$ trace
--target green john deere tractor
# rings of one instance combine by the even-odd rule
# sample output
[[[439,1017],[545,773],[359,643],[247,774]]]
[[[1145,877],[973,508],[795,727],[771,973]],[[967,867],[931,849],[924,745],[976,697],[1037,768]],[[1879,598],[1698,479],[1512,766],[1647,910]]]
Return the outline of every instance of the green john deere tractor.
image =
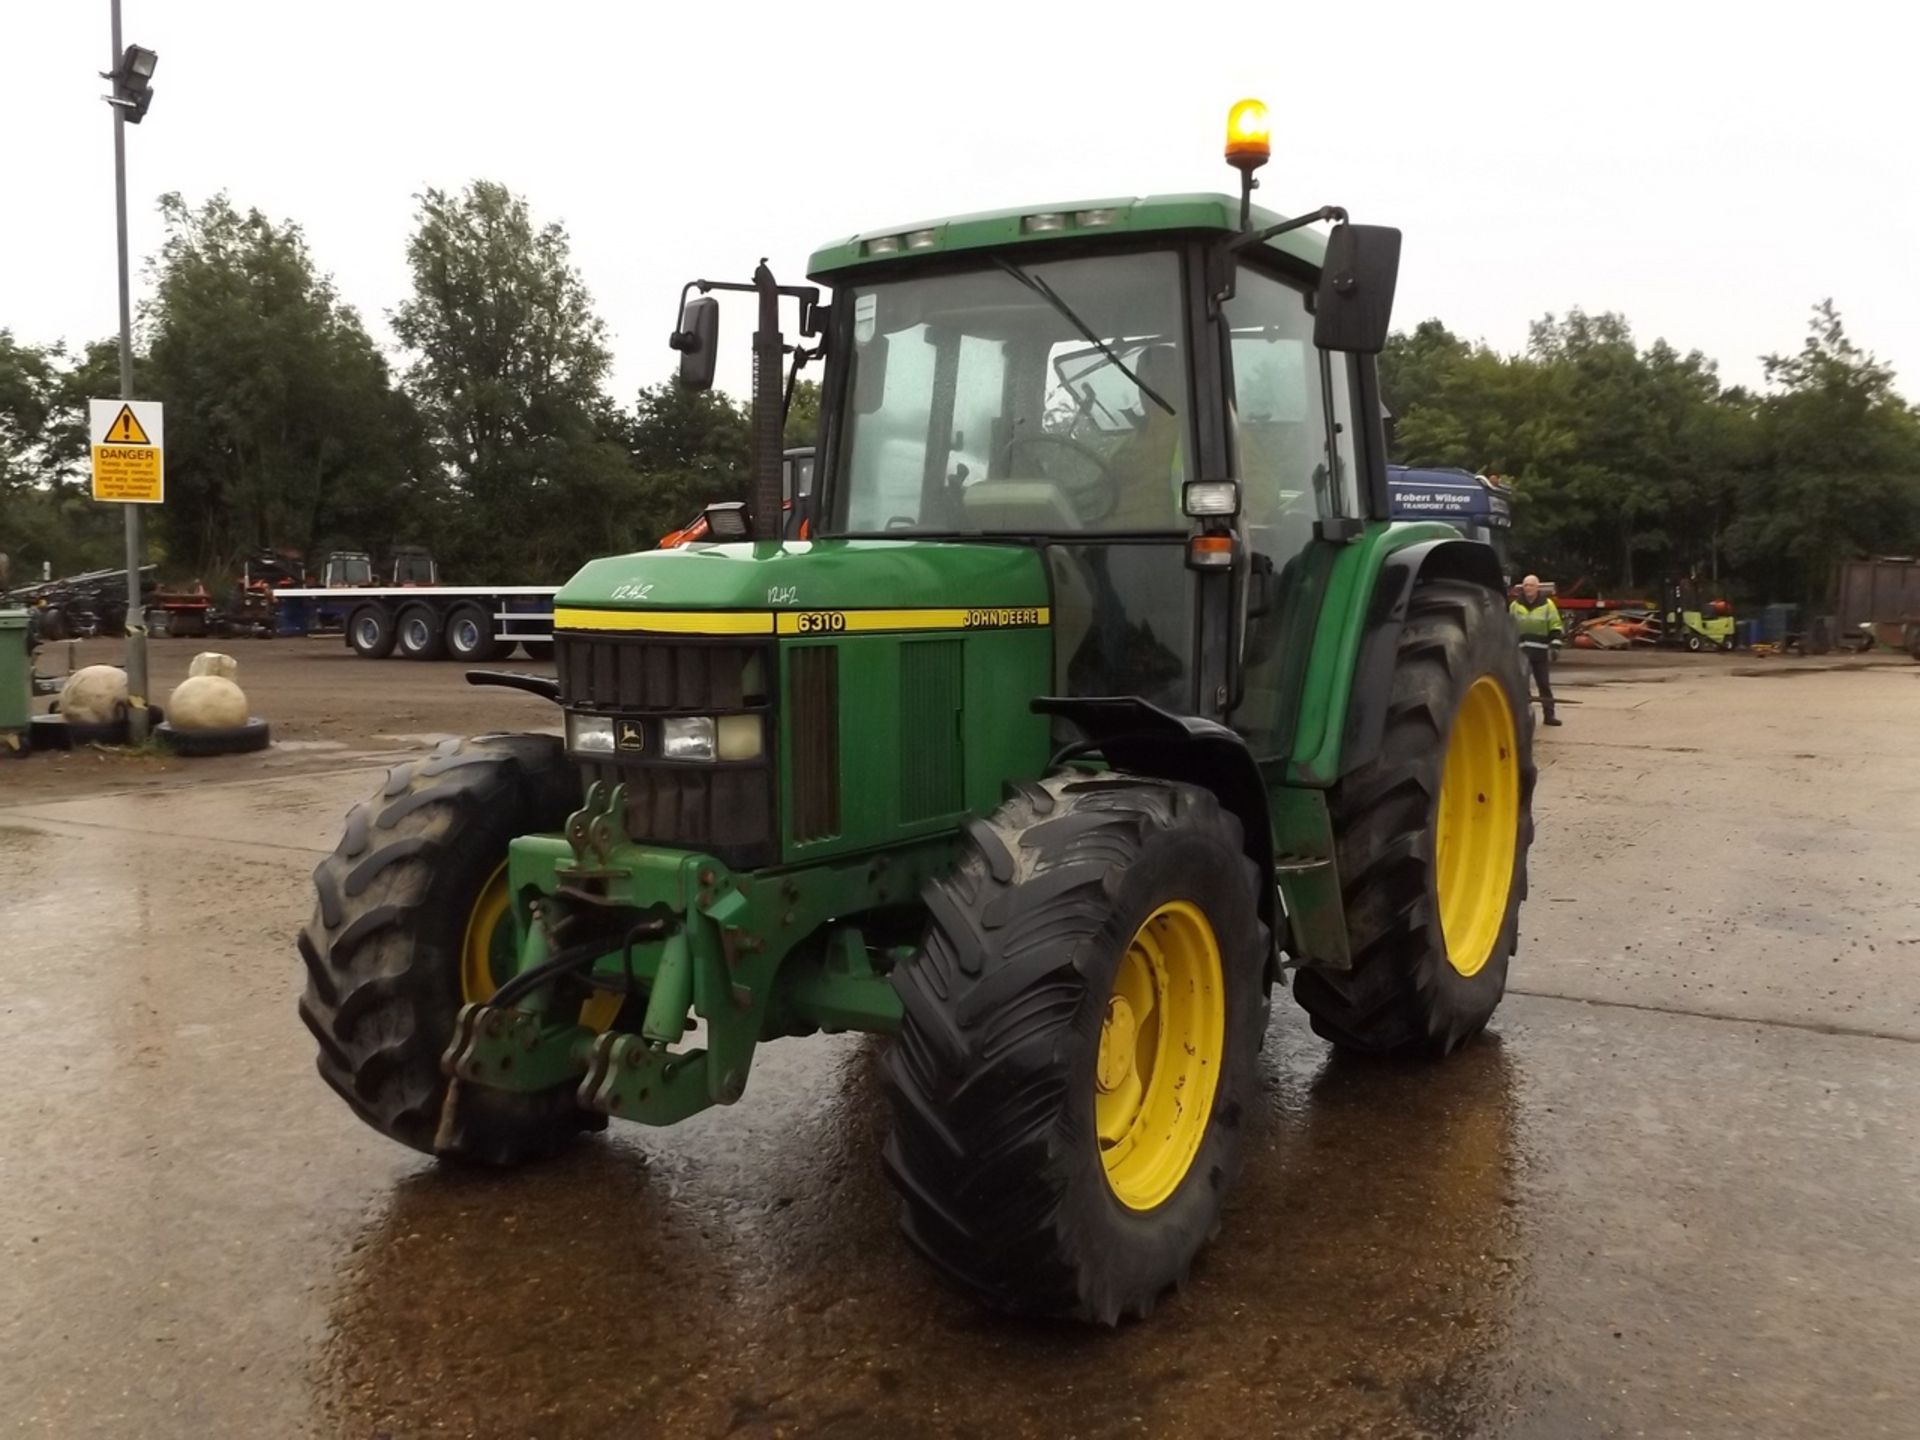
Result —
[[[1251,206],[1252,171],[1266,156],[1258,114],[1240,105],[1228,132],[1242,194],[1114,199],[959,217],[835,240],[811,258],[812,286],[694,282],[673,337],[684,384],[712,384],[719,290],[754,294],[754,501],[707,511],[713,543],[592,561],[555,602],[556,677],[476,674],[560,705],[565,731],[456,741],[394,770],[316,872],[317,910],[299,941],[321,1074],[363,1120],[401,1142],[442,1156],[511,1165],[545,1155],[614,1117],[660,1126],[744,1097],[759,1043],[820,1030],[884,1033],[892,1128],[884,1153],[911,1244],[960,1285],[1005,1309],[1110,1322],[1149,1311],[1215,1231],[1262,1095],[1255,1071],[1273,988],[1286,977],[1318,1034],[1353,1052],[1439,1057],[1481,1031],[1503,996],[1525,884],[1533,771],[1527,696],[1493,551],[1443,523],[1391,521],[1374,362],[1388,329],[1400,235],[1329,209],[1289,221]],[[825,361],[811,541],[781,541],[780,460],[788,362]],[[784,305],[798,308],[799,342],[780,334]]]

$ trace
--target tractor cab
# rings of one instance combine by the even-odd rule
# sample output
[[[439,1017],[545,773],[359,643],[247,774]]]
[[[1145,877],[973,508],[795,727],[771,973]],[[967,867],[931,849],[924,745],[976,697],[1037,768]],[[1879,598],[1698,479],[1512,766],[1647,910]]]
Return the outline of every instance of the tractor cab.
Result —
[[[415,546],[396,546],[391,553],[386,583],[397,588],[432,587],[439,583],[436,561],[428,550]]]
[[[1495,554],[1450,524],[1392,516],[1374,365],[1389,325],[1401,236],[1329,206],[1288,219],[1252,206],[1253,175],[1268,153],[1265,107],[1242,101],[1227,126],[1241,194],[1082,200],[856,232],[814,253],[807,283],[695,280],[682,293],[671,340],[684,386],[713,384],[723,295],[751,297],[751,499],[708,506],[697,543],[590,561],[554,597],[555,675],[470,673],[556,702],[562,731],[456,741],[393,774],[317,873],[318,907],[300,942],[321,1072],[363,1119],[400,1141],[440,1154],[509,1164],[540,1157],[611,1117],[661,1126],[744,1096],[759,1044],[816,1030],[881,1032],[893,1126],[885,1156],[909,1242],[964,1288],[1000,1308],[1111,1323],[1150,1311],[1216,1228],[1260,1089],[1255,1060],[1282,972],[1316,1032],[1347,1051],[1440,1057],[1479,1034],[1503,996],[1525,882],[1532,769],[1526,688]],[[780,448],[799,370],[823,361],[821,423],[806,485]]]
[[[329,589],[370,587],[376,583],[371,556],[364,552],[334,551],[328,553],[323,560],[320,576],[320,587]]]

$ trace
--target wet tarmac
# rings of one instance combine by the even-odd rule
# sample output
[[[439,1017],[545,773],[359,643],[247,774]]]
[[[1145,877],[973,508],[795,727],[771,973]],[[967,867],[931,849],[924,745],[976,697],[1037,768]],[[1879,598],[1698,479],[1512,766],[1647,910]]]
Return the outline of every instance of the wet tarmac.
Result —
[[[661,1133],[620,1126],[549,1167],[504,1176],[441,1169],[362,1130],[313,1075],[290,940],[308,905],[307,871],[378,770],[339,768],[229,780],[215,767],[154,788],[62,798],[0,794],[0,1432],[37,1436],[1828,1436],[1920,1436],[1920,885],[1920,752],[1920,667],[1778,679],[1684,672],[1655,684],[1569,682],[1566,728],[1546,733],[1533,889],[1514,988],[1488,1039],[1440,1067],[1338,1063],[1279,996],[1262,1066],[1268,1105],[1219,1241],[1150,1321],[1113,1333],[1005,1322],[945,1289],[899,1243],[879,1164],[878,1042],[854,1036],[769,1046],[742,1103]]]

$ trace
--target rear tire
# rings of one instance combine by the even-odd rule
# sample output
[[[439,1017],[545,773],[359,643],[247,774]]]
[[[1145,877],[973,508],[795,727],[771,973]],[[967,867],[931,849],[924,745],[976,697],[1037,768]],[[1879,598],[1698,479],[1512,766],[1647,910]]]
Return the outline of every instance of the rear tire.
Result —
[[[464,999],[462,973],[470,920],[518,834],[559,830],[580,802],[579,781],[556,737],[516,735],[446,742],[426,758],[395,766],[378,796],[351,811],[339,847],[314,870],[317,906],[297,945],[308,975],[298,1013],[319,1043],[319,1074],[366,1124],[414,1149],[432,1153],[448,1084],[439,1066]],[[557,1151],[583,1128],[601,1128],[605,1120],[577,1107],[571,1083],[534,1096],[468,1086],[460,1098],[461,1131],[442,1153],[499,1165],[515,1164]]]
[[[1244,1126],[1257,1096],[1253,1062],[1265,1029],[1269,937],[1257,914],[1258,871],[1244,851],[1239,823],[1205,789],[1134,775],[1066,772],[1018,789],[988,822],[975,822],[954,871],[926,887],[929,929],[921,950],[892,976],[903,1005],[903,1027],[884,1064],[894,1123],[884,1162],[903,1199],[902,1223],[909,1242],[957,1284],[999,1309],[1106,1323],[1147,1314],[1161,1294],[1182,1282],[1196,1253],[1218,1229],[1224,1197],[1240,1167]],[[1184,926],[1215,941],[1205,982],[1181,986]],[[1159,998],[1155,1008],[1123,1007],[1122,971],[1141,976]],[[1178,1102],[1211,1086],[1211,1104],[1197,1117]],[[1212,1017],[1199,1028],[1180,1028],[1192,1016]]]
[[[472,603],[462,603],[454,608],[448,616],[443,633],[446,652],[454,660],[464,663],[486,663],[495,659],[498,651],[493,618],[486,608]]]
[[[397,633],[393,613],[387,606],[379,604],[367,604],[356,609],[349,618],[347,629],[349,645],[361,658],[377,660],[387,658],[395,647]]]
[[[404,659],[432,661],[444,658],[445,650],[443,622],[438,614],[431,606],[414,602],[400,611],[396,626],[398,651]]]
[[[1532,835],[1531,800],[1535,779],[1528,688],[1512,632],[1493,593],[1477,585],[1451,581],[1424,583],[1415,590],[1396,659],[1385,731],[1378,756],[1342,778],[1329,796],[1350,941],[1351,970],[1303,969],[1293,989],[1318,1035],[1344,1049],[1363,1053],[1445,1055],[1485,1028],[1503,996],[1527,882],[1526,861]],[[1470,692],[1481,679],[1492,680],[1511,718],[1517,765],[1517,824],[1505,900],[1489,950],[1452,961],[1439,898],[1438,829],[1448,750]]]

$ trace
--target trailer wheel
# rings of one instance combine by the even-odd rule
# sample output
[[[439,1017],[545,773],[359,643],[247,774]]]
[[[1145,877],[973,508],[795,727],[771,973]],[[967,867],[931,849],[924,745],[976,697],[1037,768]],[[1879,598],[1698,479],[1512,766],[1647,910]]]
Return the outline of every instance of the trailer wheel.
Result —
[[[57,643],[70,638],[71,628],[65,611],[57,606],[48,606],[41,611],[40,634],[45,641]]]
[[[495,638],[493,617],[485,607],[471,602],[457,605],[448,616],[443,632],[446,651],[450,658],[465,663],[484,663],[495,659],[499,648]]]
[[[950,1278],[996,1308],[1110,1324],[1147,1314],[1162,1293],[1182,1282],[1197,1252],[1218,1229],[1225,1196],[1240,1168],[1244,1128],[1260,1097],[1254,1065],[1268,1013],[1263,982],[1270,941],[1257,913],[1258,872],[1245,852],[1239,822],[1202,788],[1118,772],[1096,777],[1067,771],[1017,789],[988,822],[975,822],[958,865],[925,889],[930,927],[919,951],[892,974],[903,1012],[901,1032],[883,1065],[895,1119],[884,1162],[903,1199],[902,1224],[910,1243]]]
[[[414,602],[401,610],[397,622],[397,649],[403,658],[414,660],[440,660],[445,655],[445,639],[442,620],[431,606]]]
[[[488,998],[504,964],[511,970],[514,938],[506,882],[507,845],[518,835],[560,830],[581,799],[579,779],[556,736],[502,735],[444,742],[428,756],[394,767],[380,792],[350,813],[338,848],[315,869],[316,908],[297,944],[307,975],[298,1013],[318,1043],[318,1073],[365,1124],[416,1150],[500,1165],[517,1164],[556,1151],[583,1129],[602,1128],[606,1119],[577,1106],[572,1082],[527,1095],[470,1085],[462,1091],[458,1130],[435,1151],[448,1084],[439,1066],[462,1004]]]
[[[348,620],[347,633],[350,646],[362,659],[383,659],[391,654],[396,644],[397,634],[393,612],[384,604],[365,604],[356,609]]]
[[[1329,797],[1352,956],[1350,970],[1302,969],[1293,988],[1316,1033],[1343,1049],[1370,1054],[1445,1055],[1485,1028],[1503,996],[1527,882],[1526,861],[1532,834],[1531,799],[1535,778],[1527,688],[1512,632],[1492,591],[1463,582],[1430,582],[1415,589],[1396,660],[1380,754],[1342,778]]]

